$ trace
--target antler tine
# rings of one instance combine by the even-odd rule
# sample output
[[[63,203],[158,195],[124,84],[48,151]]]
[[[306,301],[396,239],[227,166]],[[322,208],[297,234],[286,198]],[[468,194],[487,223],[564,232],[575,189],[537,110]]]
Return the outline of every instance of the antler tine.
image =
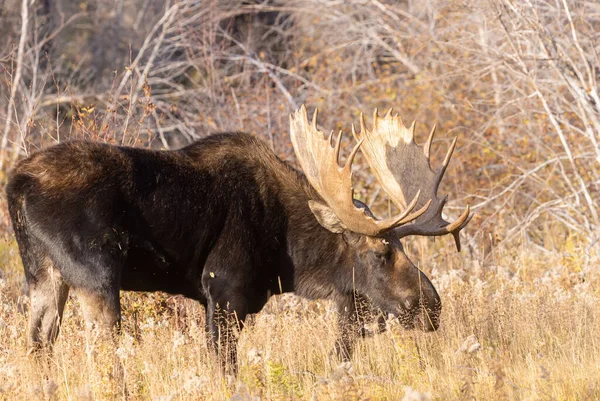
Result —
[[[408,204],[406,209],[403,213],[403,215],[408,215],[416,205],[421,193],[421,190],[419,189],[414,197],[410,203],[411,204]]]
[[[459,253],[461,250],[460,235],[460,231],[468,224],[474,215],[475,214],[470,214],[470,208],[468,204],[466,209],[463,213],[455,223],[459,221],[462,221],[460,225],[456,226],[451,230],[448,230],[452,233],[457,249]]]
[[[430,200],[429,199],[425,204],[425,205],[415,212],[409,215],[405,218],[397,222],[396,227],[399,227],[410,222],[415,220],[425,213],[428,209],[430,206],[432,202],[431,198]]]
[[[361,139],[355,146],[351,152],[346,163],[345,167],[351,175],[351,167],[354,160],[360,148],[363,143],[364,139]],[[341,133],[343,131],[340,131],[340,135]]]
[[[435,185],[435,188],[434,186],[436,192],[448,166],[451,158],[456,146],[457,142],[457,137],[455,137],[452,142],[450,147],[448,150],[444,160],[440,169],[439,169]]]
[[[459,218],[445,227],[448,232],[452,232],[456,230],[458,228],[463,225],[463,223],[472,217],[472,215],[470,215],[470,207],[471,206],[467,205],[464,212],[462,214]]]
[[[443,168],[445,169],[448,165],[453,153],[456,146],[457,141],[457,137],[455,137],[449,149],[448,150],[442,165]]]
[[[342,138],[342,130],[339,130],[339,131],[336,144],[335,145],[335,151],[334,149],[335,159],[337,164],[339,167],[339,155],[341,146]],[[333,130],[330,132],[333,133]]]
[[[399,216],[398,224],[405,224],[416,219],[426,212],[429,207],[431,203],[431,199],[427,201],[425,205],[415,212],[411,214],[410,213],[415,207],[418,201],[420,196],[421,190],[419,190],[411,202],[407,207],[405,211]]]
[[[362,137],[364,135],[367,129],[366,130],[365,118],[364,120],[364,115],[361,111],[360,116],[360,120],[361,130],[360,132]]]
[[[353,136],[356,141],[358,141],[360,140],[359,135],[356,131],[354,123],[352,123],[351,126],[351,131]]]
[[[414,142],[415,123],[417,123],[414,120],[413,122],[409,129],[404,131],[404,142],[408,144]]]
[[[374,127],[377,126],[379,121],[378,108],[375,108],[373,114],[373,125]],[[362,125],[361,127],[361,133],[362,131]]]
[[[434,137],[437,125],[438,124],[434,124],[426,142],[425,143],[423,148],[425,157],[429,160],[430,158],[430,154],[432,142]]]

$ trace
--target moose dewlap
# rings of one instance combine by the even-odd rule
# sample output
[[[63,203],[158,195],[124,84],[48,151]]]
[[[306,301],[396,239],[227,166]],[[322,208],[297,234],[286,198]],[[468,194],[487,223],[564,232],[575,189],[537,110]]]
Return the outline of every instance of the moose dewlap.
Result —
[[[452,224],[440,217],[447,197],[438,197],[437,191],[457,141],[452,144],[440,169],[433,171],[428,158],[434,130],[422,148],[414,143],[414,123],[409,129],[390,111],[383,119],[375,113],[370,131],[361,114],[360,131],[352,130],[357,143],[344,166],[338,166],[341,136],[327,138],[317,129],[316,114],[310,123],[304,106],[290,117],[290,136],[303,173],[278,158],[263,141],[243,133],[214,134],[176,151],[156,151],[87,142],[66,142],[44,150],[20,161],[10,176],[7,191],[9,209],[31,297],[30,344],[35,349],[48,349],[56,339],[69,289],[75,290],[82,304],[87,327],[109,331],[120,326],[119,290],[162,291],[197,299],[206,309],[208,339],[227,368],[235,370],[236,349],[234,336],[227,335],[231,324],[240,324],[248,314],[259,312],[273,293],[293,291],[309,299],[329,298],[338,305],[340,332],[337,350],[341,358],[349,357],[354,339],[362,333],[363,320],[356,312],[365,299],[382,312],[396,315],[406,328],[438,329],[441,309],[440,297],[427,277],[406,257],[400,239],[409,235],[439,236],[452,233],[459,248],[459,232],[470,220],[469,208]],[[365,204],[353,198],[350,167],[357,152],[361,150],[371,169],[401,214],[378,220]]]

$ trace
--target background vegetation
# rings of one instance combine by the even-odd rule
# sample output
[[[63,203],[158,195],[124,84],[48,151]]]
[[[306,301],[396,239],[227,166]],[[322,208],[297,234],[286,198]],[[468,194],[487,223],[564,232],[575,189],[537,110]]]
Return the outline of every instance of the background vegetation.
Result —
[[[307,302],[291,296],[276,297],[241,337],[241,373],[238,379],[223,377],[205,347],[202,309],[189,300],[158,294],[124,294],[124,334],[116,354],[85,337],[77,302],[69,302],[65,324],[50,367],[40,370],[26,357],[25,334],[28,301],[22,285],[22,272],[3,197],[0,201],[0,230],[5,234],[0,249],[0,399],[181,399],[432,400],[471,399],[592,400],[600,398],[599,232],[600,134],[600,3],[592,0],[348,0],[227,0],[144,0],[93,2],[69,0],[0,0],[0,174],[2,178],[17,159],[60,140],[82,138],[143,147],[174,148],[216,131],[243,130],[265,139],[282,158],[295,162],[288,135],[288,114],[302,104],[321,110],[320,123],[324,129],[349,129],[360,113],[393,107],[408,121],[417,120],[420,140],[436,122],[439,135],[433,149],[438,161],[454,135],[460,140],[442,189],[451,194],[447,214],[454,218],[467,202],[478,213],[463,234],[464,251],[457,255],[450,239],[408,238],[407,250],[433,280],[444,301],[442,329],[434,334],[408,333],[392,325],[388,332],[363,341],[351,364],[340,365],[330,353],[335,336],[334,314],[327,302]],[[387,201],[367,170],[357,171],[360,194],[372,206],[387,209]]]

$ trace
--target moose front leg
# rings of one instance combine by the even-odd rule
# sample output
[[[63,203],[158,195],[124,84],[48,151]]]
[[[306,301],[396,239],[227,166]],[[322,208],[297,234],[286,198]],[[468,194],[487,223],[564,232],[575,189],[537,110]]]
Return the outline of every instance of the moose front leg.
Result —
[[[363,337],[367,334],[364,327],[370,313],[371,309],[369,302],[359,294],[355,292],[338,300],[337,305],[339,316],[338,315],[339,337],[336,343],[336,353],[339,359],[343,361],[349,361],[351,357],[355,341],[359,337]]]
[[[240,299],[236,299],[233,301],[222,300],[221,302],[210,300],[207,308],[206,327],[209,343],[209,347],[215,351],[224,372],[231,374],[237,374],[237,344],[239,333],[243,327],[243,323],[247,314],[247,309],[246,302]]]

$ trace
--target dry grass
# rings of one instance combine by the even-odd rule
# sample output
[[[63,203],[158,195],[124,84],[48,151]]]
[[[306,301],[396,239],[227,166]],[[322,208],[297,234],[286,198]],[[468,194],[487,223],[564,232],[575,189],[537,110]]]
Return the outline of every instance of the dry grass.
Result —
[[[7,270],[2,281],[2,302],[0,330],[0,399],[53,399],[254,400],[429,400],[479,399],[484,400],[594,400],[600,398],[600,317],[597,306],[600,293],[600,276],[594,267],[599,261],[597,256],[582,258],[583,252],[570,242],[570,248],[542,254],[523,246],[493,256],[485,264],[465,255],[456,255],[450,247],[420,247],[426,251],[412,256],[421,262],[431,274],[444,302],[442,329],[434,334],[404,331],[392,324],[388,331],[361,342],[351,364],[339,364],[331,353],[336,335],[335,314],[326,302],[309,302],[287,295],[274,298],[241,335],[239,353],[241,366],[239,378],[224,377],[206,347],[202,307],[189,300],[177,299],[178,307],[161,295],[124,294],[124,331],[116,350],[103,342],[86,339],[78,305],[74,296],[68,303],[63,328],[53,356],[48,365],[40,365],[26,355],[27,300],[20,297],[20,265],[12,241],[2,246],[2,259]]]

